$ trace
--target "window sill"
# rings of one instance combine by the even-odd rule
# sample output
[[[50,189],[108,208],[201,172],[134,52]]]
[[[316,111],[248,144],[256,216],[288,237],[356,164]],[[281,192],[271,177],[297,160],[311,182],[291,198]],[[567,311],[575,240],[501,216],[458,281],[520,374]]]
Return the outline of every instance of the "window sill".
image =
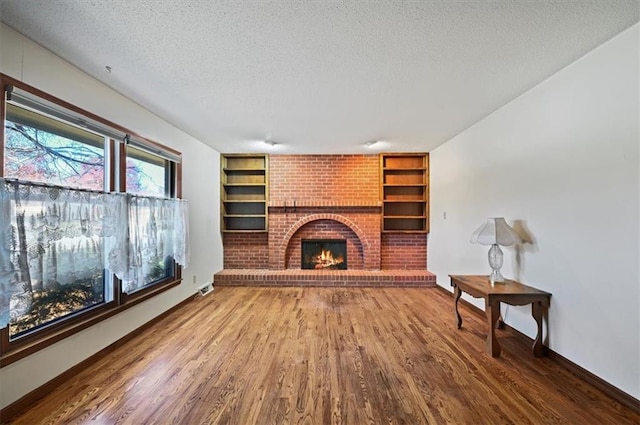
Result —
[[[9,342],[9,326],[0,330],[0,340],[2,344],[0,356],[0,368],[4,367],[79,332],[130,308],[180,284],[182,279],[179,279],[155,285],[144,292],[128,298],[126,302],[120,305],[104,305],[84,315],[44,330],[33,335],[27,335],[13,342]]]

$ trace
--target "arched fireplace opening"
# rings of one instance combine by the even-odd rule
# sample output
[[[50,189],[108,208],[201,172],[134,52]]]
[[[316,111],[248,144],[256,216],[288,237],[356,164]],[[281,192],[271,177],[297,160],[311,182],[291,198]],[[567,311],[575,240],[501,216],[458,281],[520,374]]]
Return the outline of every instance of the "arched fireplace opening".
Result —
[[[347,225],[338,221],[329,219],[318,219],[305,224],[296,231],[289,240],[285,254],[285,269],[304,269],[327,270],[345,269],[360,270],[364,269],[364,260],[363,245],[356,233]],[[303,248],[306,244],[307,250],[303,256]]]

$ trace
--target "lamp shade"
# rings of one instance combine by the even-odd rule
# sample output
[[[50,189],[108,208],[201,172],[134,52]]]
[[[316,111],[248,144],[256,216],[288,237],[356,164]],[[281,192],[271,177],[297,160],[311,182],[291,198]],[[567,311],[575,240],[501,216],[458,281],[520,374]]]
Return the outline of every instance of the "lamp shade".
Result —
[[[520,238],[512,227],[509,226],[503,217],[495,217],[491,218],[487,218],[485,222],[471,235],[470,243],[478,243],[482,245],[491,245],[496,244],[506,246],[512,245],[520,242]]]

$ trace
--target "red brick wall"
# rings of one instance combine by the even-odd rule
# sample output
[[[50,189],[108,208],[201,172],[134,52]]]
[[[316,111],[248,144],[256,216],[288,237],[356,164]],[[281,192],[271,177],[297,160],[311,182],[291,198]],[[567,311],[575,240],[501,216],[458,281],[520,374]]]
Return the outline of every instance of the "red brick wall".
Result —
[[[348,268],[369,270],[390,269],[422,270],[426,268],[426,234],[380,234],[381,220],[379,162],[379,155],[269,155],[269,233],[249,233],[227,234],[223,237],[224,251],[224,267],[229,269],[252,268],[279,270],[287,268],[300,268],[300,238],[346,238],[348,242]]]
[[[394,269],[411,270],[426,270],[427,258],[427,235],[423,234],[383,233],[381,243],[381,268],[390,270]]]
[[[224,249],[223,264],[225,269],[245,269],[249,268],[258,269],[269,269],[269,254],[268,237],[267,233],[223,233],[223,245]]]
[[[295,200],[297,206],[308,205],[318,205],[332,202],[349,203],[353,205],[376,205],[379,200],[379,155],[270,155],[269,159],[270,173],[270,204],[274,206],[292,206]]]
[[[286,242],[287,250],[270,250],[270,269],[299,268],[299,248],[301,238],[324,237],[311,233],[314,228],[321,229],[322,225],[312,222],[299,229],[294,227],[307,217],[312,216],[323,221],[324,225],[333,226],[331,231],[324,229],[321,233],[338,232],[339,227],[344,232],[349,228],[348,249],[348,268],[353,269],[380,269],[380,257],[379,155],[271,155],[269,159],[270,171],[269,241],[273,248]],[[351,251],[356,251],[355,246],[361,246],[358,261],[352,261]],[[291,234],[292,231],[302,232],[297,234]]]

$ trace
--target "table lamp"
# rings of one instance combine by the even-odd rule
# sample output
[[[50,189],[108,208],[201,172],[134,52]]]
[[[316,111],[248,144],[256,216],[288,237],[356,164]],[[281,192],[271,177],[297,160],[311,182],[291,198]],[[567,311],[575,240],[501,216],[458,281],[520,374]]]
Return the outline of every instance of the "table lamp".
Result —
[[[490,281],[492,285],[497,282],[504,282],[504,278],[500,272],[503,262],[503,253],[499,246],[509,246],[520,242],[520,238],[513,228],[509,226],[503,217],[494,217],[492,218],[487,218],[485,222],[471,235],[470,243],[478,243],[482,245],[490,245],[488,256],[489,264],[492,270],[490,277]]]

